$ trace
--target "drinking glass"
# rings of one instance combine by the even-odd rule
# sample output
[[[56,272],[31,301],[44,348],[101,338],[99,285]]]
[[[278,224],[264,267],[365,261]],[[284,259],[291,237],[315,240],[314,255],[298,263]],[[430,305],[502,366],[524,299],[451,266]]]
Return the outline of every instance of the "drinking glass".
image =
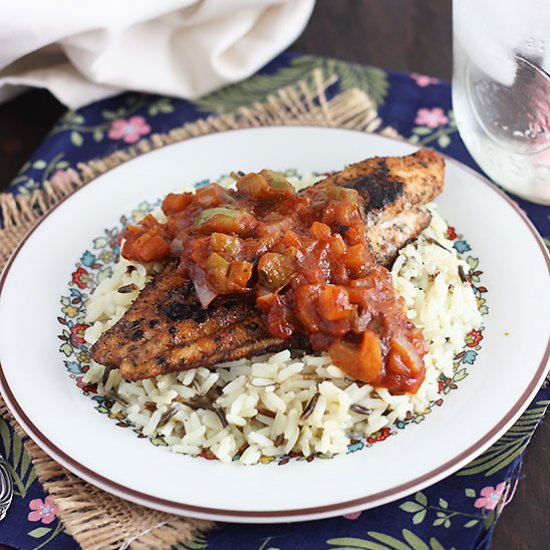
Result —
[[[453,42],[454,56],[453,79],[453,106],[459,132],[469,152],[479,165],[493,180],[504,188],[526,199],[543,204],[550,204],[550,0],[453,0]]]

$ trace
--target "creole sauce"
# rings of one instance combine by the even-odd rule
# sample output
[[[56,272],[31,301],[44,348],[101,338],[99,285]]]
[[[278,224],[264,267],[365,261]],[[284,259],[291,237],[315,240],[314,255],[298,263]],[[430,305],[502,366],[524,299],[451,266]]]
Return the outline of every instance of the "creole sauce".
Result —
[[[364,201],[356,190],[340,187],[326,181],[297,193],[281,173],[265,171],[236,176],[236,190],[228,190],[214,182],[192,193],[170,194],[163,200],[162,209],[168,220],[161,224],[150,214],[136,226],[130,225],[124,231],[123,256],[128,259],[146,262],[179,258],[179,269],[193,282],[203,308],[220,294],[255,293],[257,306],[264,314],[270,333],[284,340],[297,332],[306,334],[313,349],[327,351],[336,365],[352,377],[377,387],[384,387],[393,393],[416,393],[425,376],[424,356],[428,348],[422,334],[406,317],[403,300],[393,287],[390,272],[384,267],[373,262],[365,236]]]

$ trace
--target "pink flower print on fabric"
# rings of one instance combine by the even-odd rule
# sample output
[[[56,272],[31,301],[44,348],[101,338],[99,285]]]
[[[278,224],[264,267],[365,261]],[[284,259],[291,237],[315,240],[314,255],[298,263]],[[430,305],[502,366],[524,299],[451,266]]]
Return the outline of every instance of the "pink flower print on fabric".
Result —
[[[47,496],[43,501],[40,499],[32,499],[29,504],[30,511],[28,515],[28,520],[34,522],[41,521],[42,523],[47,525],[51,523],[56,519],[58,511],[58,507],[55,505],[51,496]]]
[[[494,489],[491,485],[483,488],[480,493],[481,496],[474,502],[474,506],[479,509],[494,510],[499,502],[504,491],[506,486],[505,482],[500,482]]]
[[[439,79],[431,77],[426,75],[415,73],[411,73],[410,75],[412,79],[414,79],[419,87],[426,87],[432,84],[435,84],[439,83]]]
[[[433,129],[445,124],[449,122],[448,118],[440,107],[436,107],[431,109],[423,108],[419,109],[416,116],[415,123],[419,125],[423,125]]]
[[[343,518],[350,520],[355,520],[359,518],[363,512],[359,511],[358,512],[354,512],[346,514],[343,515]]]
[[[135,143],[143,136],[151,132],[151,128],[142,116],[134,116],[129,119],[120,119],[114,120],[108,133],[108,138],[116,140],[121,139],[127,143]]]

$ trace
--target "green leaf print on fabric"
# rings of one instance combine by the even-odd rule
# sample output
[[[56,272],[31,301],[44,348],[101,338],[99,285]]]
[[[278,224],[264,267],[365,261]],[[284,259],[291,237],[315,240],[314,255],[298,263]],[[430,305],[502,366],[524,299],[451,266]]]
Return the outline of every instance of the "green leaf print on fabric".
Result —
[[[11,183],[21,185],[20,189],[20,193],[24,195],[30,195],[31,192],[39,188],[49,179],[57,175],[60,171],[65,170],[71,165],[64,158],[65,152],[58,152],[52,159],[47,162],[42,159],[38,159],[31,164],[27,163],[21,167],[19,174]],[[42,171],[40,178],[33,177],[26,173],[30,168]]]
[[[39,527],[29,532],[28,535],[34,538],[40,538],[47,534],[51,531],[51,528],[43,527]]]
[[[225,87],[193,102],[197,108],[203,111],[219,113],[235,113],[241,106],[264,101],[268,96],[280,88],[295,84],[299,81],[305,79],[309,85],[313,85],[312,70],[321,69],[326,79],[333,74],[338,76],[340,89],[345,90],[357,87],[366,92],[373,102],[375,107],[379,107],[384,101],[387,95],[389,86],[387,74],[381,69],[353,64],[333,59],[325,59],[308,55],[291,59],[289,65],[280,69],[275,73],[270,75],[255,75],[242,82]]]
[[[521,455],[529,442],[537,425],[541,419],[550,402],[547,400],[543,401],[538,401],[535,408],[529,409],[525,412],[509,431],[503,436],[491,447],[486,452],[455,474],[461,476],[466,476],[479,474],[483,474],[488,477],[500,471],[510,464]]]
[[[170,98],[166,97],[162,97],[153,103],[148,107],[148,116],[155,116],[160,113],[170,113],[174,111],[174,107]]]
[[[32,550],[39,550],[47,546],[49,548],[55,548],[55,545],[49,546],[49,543],[60,534],[64,531],[64,526],[58,519],[55,528],[39,527],[34,529],[27,533],[31,537],[37,539],[44,539],[36,546],[34,546]],[[47,538],[42,538],[47,536],[48,534]]]
[[[347,537],[331,539],[327,540],[327,544],[332,545],[329,550],[358,550],[362,549],[371,550],[445,550],[445,548],[435,537],[431,537],[427,543],[421,539],[418,535],[407,529],[403,529],[401,534],[404,540],[402,541],[387,534],[370,531],[367,534],[375,541],[359,538]],[[453,546],[448,550],[455,550]]]
[[[178,544],[173,547],[173,550],[205,550],[208,548],[208,544],[206,536],[203,532],[199,531],[192,536],[191,540]]]
[[[0,451],[9,463],[9,469],[13,479],[14,485],[14,493],[16,496],[25,497],[29,488],[36,477],[36,473],[32,465],[30,456],[24,448],[21,438],[15,433],[11,433],[5,420],[0,417]]]
[[[399,505],[399,508],[405,512],[413,514],[412,521],[414,525],[418,525],[429,519],[433,527],[437,527],[450,528],[454,522],[456,526],[457,519],[466,528],[472,527],[480,522],[485,522],[491,515],[483,505],[487,499],[481,496],[482,503],[479,506],[472,502],[472,513],[468,512],[452,509],[448,501],[443,498],[437,498],[436,503],[430,503],[426,495],[421,492],[417,492],[414,496],[414,500],[409,500]],[[475,498],[477,495],[475,489],[466,489],[465,494],[470,498]],[[505,485],[503,482],[502,486],[504,489]]]
[[[76,131],[72,131],[70,135],[70,139],[73,145],[78,146],[76,147],[81,147],[83,143],[83,139],[82,134]]]
[[[341,89],[346,90],[357,87],[367,93],[374,104],[375,109],[379,107],[384,103],[389,88],[388,77],[386,72],[378,68],[353,64],[332,59],[325,59],[325,70],[328,77],[332,73],[336,73],[340,78],[340,83]]]

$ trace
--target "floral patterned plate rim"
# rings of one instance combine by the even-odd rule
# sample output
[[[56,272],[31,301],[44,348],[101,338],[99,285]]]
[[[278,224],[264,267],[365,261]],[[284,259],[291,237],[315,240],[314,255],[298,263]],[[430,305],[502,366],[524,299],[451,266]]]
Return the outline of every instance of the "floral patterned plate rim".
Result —
[[[402,155],[414,151],[412,145],[354,131],[303,127],[283,127],[241,130],[215,134],[164,147],[111,170],[73,194],[43,220],[10,261],[0,281],[0,385],[7,404],[27,432],[51,456],[79,476],[112,493],[150,507],[201,518],[253,522],[299,521],[348,513],[389,502],[435,482],[457,470],[492,444],[521,414],[543,381],[550,349],[548,341],[550,326],[544,307],[550,298],[549,260],[536,231],[511,200],[478,175],[454,161],[447,161],[446,189],[438,201],[442,215],[467,235],[483,264],[485,285],[491,289],[491,314],[486,321],[483,352],[458,391],[449,393],[445,406],[425,422],[410,427],[365,453],[353,453],[330,460],[294,461],[283,469],[272,465],[254,468],[178,456],[150,444],[99,416],[86,397],[77,391],[60,362],[57,316],[68,273],[87,246],[105,227],[111,227],[141,199],[152,201],[185,182],[197,181],[236,169],[251,170],[292,166],[301,172],[333,170],[367,156]],[[308,148],[288,145],[308,143]]]

